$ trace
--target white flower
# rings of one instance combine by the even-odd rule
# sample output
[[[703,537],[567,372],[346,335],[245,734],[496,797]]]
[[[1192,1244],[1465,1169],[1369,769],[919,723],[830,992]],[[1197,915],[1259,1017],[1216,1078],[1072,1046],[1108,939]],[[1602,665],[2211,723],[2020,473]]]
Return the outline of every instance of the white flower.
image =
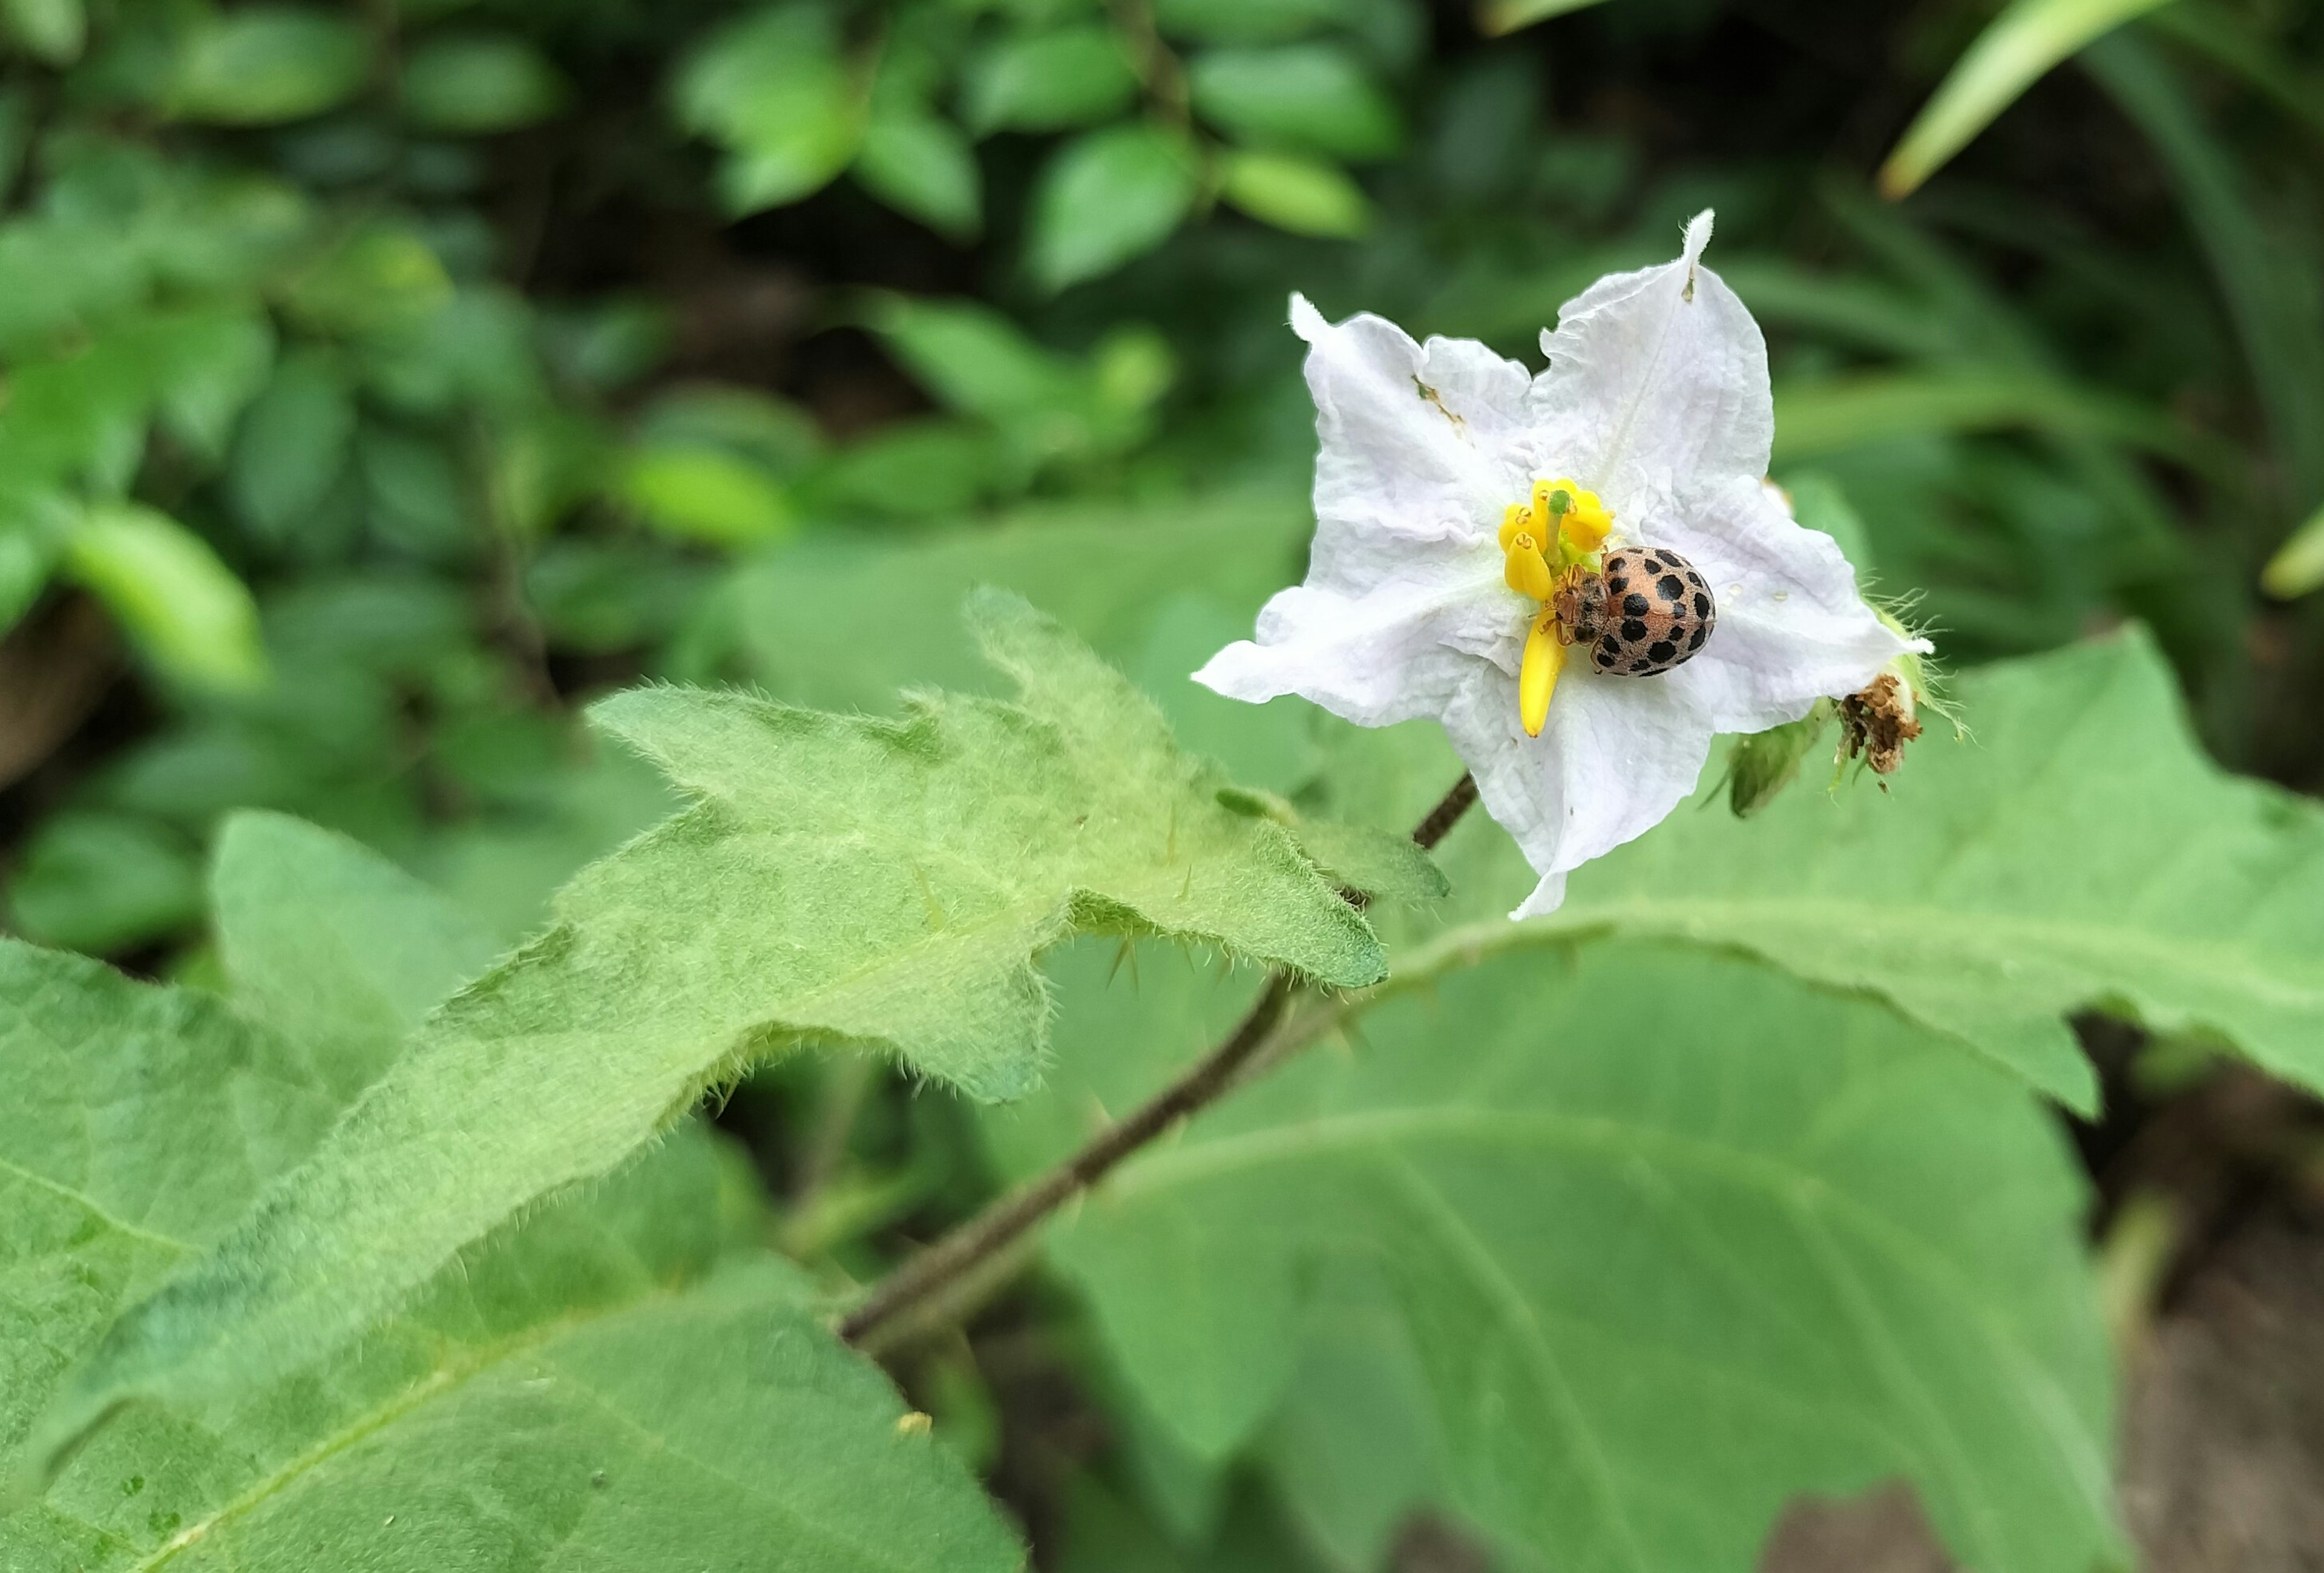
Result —
[[[1699,259],[1712,226],[1707,212],[1688,225],[1683,254],[1672,264],[1604,278],[1563,309],[1539,377],[1473,341],[1432,338],[1424,346],[1375,315],[1329,325],[1304,298],[1293,297],[1291,326],[1310,346],[1305,375],[1318,410],[1317,526],[1305,584],[1277,594],[1259,615],[1256,641],[1231,643],[1194,675],[1222,695],[1255,702],[1294,692],[1362,726],[1436,717],[1475,775],[1485,809],[1516,837],[1541,881],[1514,917],[1551,911],[1563,901],[1566,873],[1658,823],[1695,785],[1715,733],[1755,732],[1803,716],[1818,698],[1855,693],[1903,651],[1929,647],[1890,630],[1866,603],[1836,542],[1794,522],[1783,495],[1766,481],[1774,420],[1764,342],[1746,307]],[[1692,659],[1649,676],[1597,671],[1582,646],[1567,663],[1547,578],[1571,588],[1600,564],[1596,536],[1611,525],[1606,546],[1671,550],[1692,564],[1714,592],[1716,625]],[[1522,544],[1545,548],[1546,560],[1527,560]],[[1532,710],[1521,716],[1521,672]],[[1531,538],[1503,550],[1521,526]]]

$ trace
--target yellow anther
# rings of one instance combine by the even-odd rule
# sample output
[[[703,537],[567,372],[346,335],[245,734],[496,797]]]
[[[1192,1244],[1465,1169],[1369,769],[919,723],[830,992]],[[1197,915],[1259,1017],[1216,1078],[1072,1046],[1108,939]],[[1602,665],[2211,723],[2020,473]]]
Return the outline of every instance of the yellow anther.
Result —
[[[1536,601],[1547,601],[1554,591],[1555,577],[1544,557],[1538,542],[1529,530],[1521,530],[1516,534],[1508,550],[1505,568],[1505,581],[1509,588]]]
[[[1555,613],[1545,607],[1534,620],[1524,649],[1519,677],[1520,719],[1527,736],[1538,736],[1545,725],[1552,699],[1566,657],[1567,645],[1560,636]]]
[[[1578,556],[1598,550],[1612,532],[1612,514],[1604,507],[1595,492],[1581,492],[1560,523],[1562,543]]]
[[[1532,509],[1536,518],[1547,523],[1556,521],[1571,507],[1581,490],[1570,478],[1536,480],[1532,492]]]
[[[1504,519],[1499,532],[1499,547],[1506,552],[1509,551],[1517,533],[1530,526],[1532,515],[1524,504],[1511,504],[1506,508]]]

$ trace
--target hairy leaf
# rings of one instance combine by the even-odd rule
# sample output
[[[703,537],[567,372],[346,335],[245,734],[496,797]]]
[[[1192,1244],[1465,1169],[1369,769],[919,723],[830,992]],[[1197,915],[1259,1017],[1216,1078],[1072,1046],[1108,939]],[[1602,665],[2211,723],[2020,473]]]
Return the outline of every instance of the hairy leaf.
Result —
[[[1413,979],[1498,946],[1558,945],[1593,932],[1657,935],[1746,952],[1821,984],[1879,995],[2085,1113],[2096,1109],[2096,1081],[2064,1019],[2091,1006],[2227,1042],[2275,1074],[2323,1087],[2324,815],[2310,800],[2219,771],[2190,736],[2170,671],[2146,635],[2136,633],[1967,675],[1952,689],[1970,736],[1958,743],[1935,721],[1883,794],[1860,781],[1833,795],[1795,788],[1746,821],[1685,804],[1659,829],[1579,874],[1561,911],[1520,926],[1486,916],[1398,969]],[[1513,902],[1511,874],[1462,860],[1501,854],[1476,840],[1447,852],[1456,888],[1468,872],[1477,906]]]
[[[1177,752],[1160,717],[1129,684],[1019,600],[989,592],[973,604],[987,652],[1023,689],[1023,704],[924,695],[900,722],[796,709],[738,694],[647,689],[606,700],[595,718],[659,763],[696,804],[567,885],[553,928],[454,1000],[366,1096],[314,1160],[274,1187],[217,1251],[123,1322],[57,1418],[63,1436],[129,1393],[208,1389],[221,1380],[297,1362],[387,1310],[462,1246],[556,1188],[608,1171],[741,1065],[806,1040],[837,1041],[888,1054],[983,1097],[1021,1095],[1038,1077],[1047,1000],[1032,957],[1078,930],[1179,935],[1347,985],[1374,981],[1383,966],[1373,935],[1280,827],[1222,805],[1214,770]]]
[[[1011,1540],[946,1453],[895,1428],[901,1406],[880,1375],[821,1329],[798,1275],[748,1248],[761,1226],[746,1170],[690,1125],[643,1162],[501,1231],[449,1267],[405,1312],[303,1368],[208,1403],[133,1405],[79,1449],[39,1499],[0,1517],[0,1567],[59,1573],[171,1567],[301,1569],[327,1564],[417,1572],[534,1566],[548,1545],[563,1559],[676,1573],[778,1553],[784,1565],[822,1568],[1012,1568]],[[14,1101],[0,1152],[0,1459],[13,1459],[62,1373],[160,1273],[215,1241],[263,1181],[296,1161],[322,1133],[338,1099],[303,1058],[206,996],[136,984],[81,958],[0,943],[0,1059]],[[429,948],[411,902],[333,847],[309,863],[350,898],[338,926],[355,934],[365,909],[387,914],[379,939],[408,953]],[[352,1019],[370,1004],[381,980],[325,960],[309,995],[318,1019]],[[292,846],[288,831],[245,819],[232,860],[246,876],[266,848]],[[264,873],[294,886],[281,857]]]
[[[1146,1403],[1189,1448],[1217,1461],[1257,1448],[1296,1504],[1351,1560],[1373,1562],[1405,1513],[1430,1503],[1453,1510],[1499,1543],[1510,1568],[1746,1569],[1786,1499],[1908,1477],[1967,1566],[2081,1573],[2111,1550],[2109,1363],[2078,1235],[2084,1186],[2059,1134],[2024,1088],[1875,1004],[1823,995],[1739,961],[1665,947],[1503,957],[1362,1013],[1343,1047],[1317,1047],[1126,1167],[1052,1233],[1051,1256],[1090,1298],[1109,1348]],[[1057,1074],[1042,1099],[986,1118],[1005,1168],[1022,1173],[1071,1146],[1090,1124],[1127,1108],[1231,1017],[1245,993],[1152,948],[1128,967],[1092,947],[1065,958]]]

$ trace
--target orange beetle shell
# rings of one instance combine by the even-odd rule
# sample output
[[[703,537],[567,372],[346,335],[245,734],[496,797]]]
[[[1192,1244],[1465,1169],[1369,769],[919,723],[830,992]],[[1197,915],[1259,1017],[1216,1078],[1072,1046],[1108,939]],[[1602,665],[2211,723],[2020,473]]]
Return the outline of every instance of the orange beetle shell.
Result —
[[[1688,661],[1702,649],[1716,625],[1716,603],[1704,579],[1683,557],[1665,548],[1625,548],[1605,553],[1601,573],[1581,575],[1558,590],[1553,605],[1561,625],[1577,644],[1589,645],[1593,669],[1608,675],[1646,676],[1666,671]]]

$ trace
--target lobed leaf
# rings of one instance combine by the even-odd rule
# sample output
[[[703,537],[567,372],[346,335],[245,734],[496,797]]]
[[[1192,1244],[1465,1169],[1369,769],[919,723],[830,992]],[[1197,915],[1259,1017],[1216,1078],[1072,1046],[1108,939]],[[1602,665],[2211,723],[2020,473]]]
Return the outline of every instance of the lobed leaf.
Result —
[[[595,718],[659,763],[696,805],[580,875],[559,897],[556,925],[446,1006],[309,1161],[275,1184],[219,1248],[122,1322],[57,1414],[52,1435],[65,1438],[131,1393],[198,1393],[311,1357],[397,1304],[461,1247],[557,1188],[609,1171],[742,1064],[813,1039],[888,1053],[983,1098],[1023,1094],[1038,1077],[1047,1000],[1032,958],[1077,930],[1179,935],[1348,985],[1375,981],[1384,968],[1373,935],[1280,827],[1222,805],[1214,769],[1179,754],[1159,716],[1122,679],[1013,597],[985,594],[973,606],[989,656],[1020,685],[1021,704],[921,695],[900,722],[802,710],[735,694],[643,689],[604,701]]]
[[[2116,1551],[2108,1476],[2110,1365],[2077,1226],[2085,1188],[2061,1135],[2020,1087],[1877,1005],[1818,993],[1734,959],[1628,944],[1584,953],[1507,955],[1361,1013],[1341,1050],[1315,1049],[1131,1162],[1051,1230],[1050,1257],[1087,1296],[1119,1371],[1181,1446],[1217,1466],[1255,1451],[1310,1531],[1349,1565],[1375,1565],[1406,1514],[1434,1504],[1485,1531],[1508,1568],[1747,1569],[1786,1500],[1909,1478],[1963,1563],[1998,1573],[2080,1573]],[[1229,1020],[1249,990],[1150,949],[1131,967],[1088,947],[1064,959],[1060,1065],[1043,1097],[984,1119],[1003,1169],[1023,1174],[1075,1145],[1089,1124],[1129,1107]]]

